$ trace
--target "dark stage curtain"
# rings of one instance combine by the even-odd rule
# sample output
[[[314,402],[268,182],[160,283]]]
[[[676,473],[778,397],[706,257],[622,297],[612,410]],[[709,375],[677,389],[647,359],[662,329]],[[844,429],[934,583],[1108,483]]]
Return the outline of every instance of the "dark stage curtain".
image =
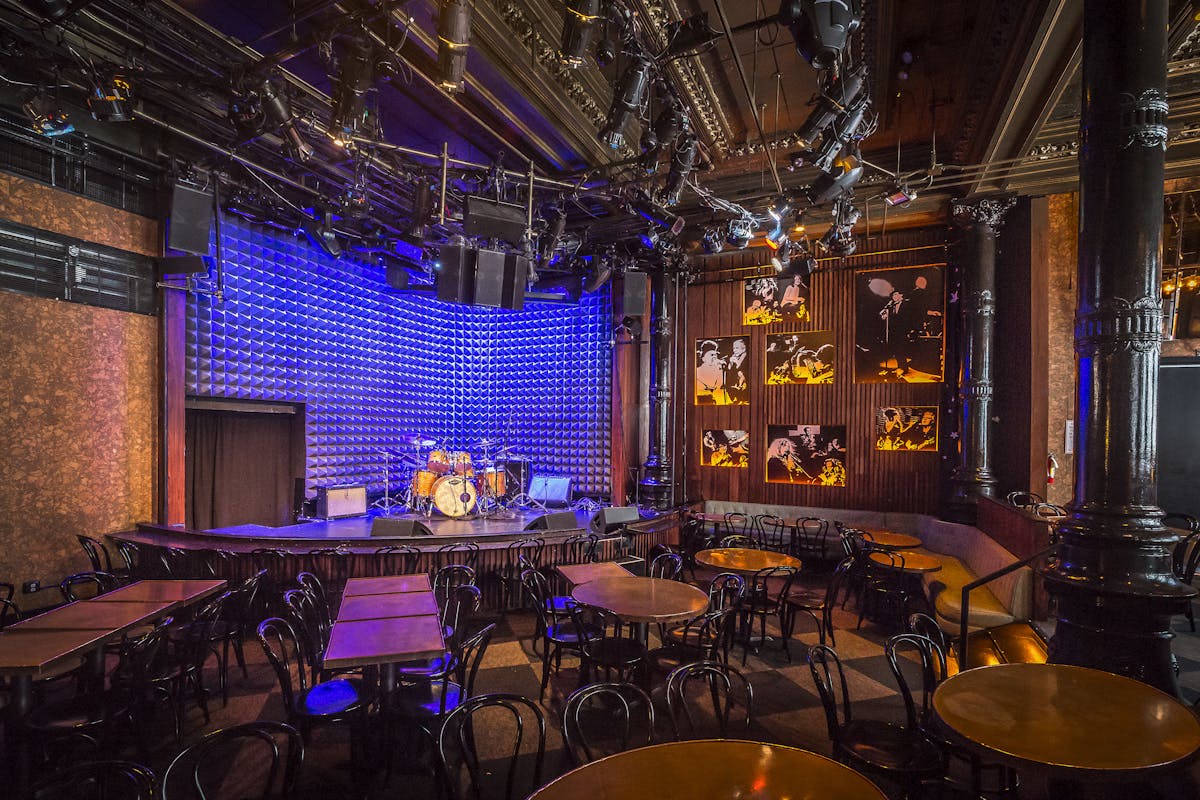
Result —
[[[245,524],[279,526],[291,523],[291,447],[292,417],[284,414],[189,410],[186,423],[187,527],[199,530]]]

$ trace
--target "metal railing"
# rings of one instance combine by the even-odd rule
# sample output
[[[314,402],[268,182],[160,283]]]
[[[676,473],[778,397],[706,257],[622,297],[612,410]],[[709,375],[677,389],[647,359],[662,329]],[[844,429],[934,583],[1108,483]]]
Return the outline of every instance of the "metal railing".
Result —
[[[1059,544],[1055,543],[1041,551],[979,578],[963,586],[961,593],[961,604],[960,631],[958,643],[958,661],[960,670],[966,668],[968,651],[968,641],[970,592],[979,587],[1024,567],[1028,566],[1034,562],[1047,556],[1057,549]]]

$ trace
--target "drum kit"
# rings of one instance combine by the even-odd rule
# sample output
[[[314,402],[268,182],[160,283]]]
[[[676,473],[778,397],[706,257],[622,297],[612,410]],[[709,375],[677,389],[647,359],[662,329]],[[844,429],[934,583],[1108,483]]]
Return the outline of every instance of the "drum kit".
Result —
[[[404,434],[400,436],[401,451],[381,450],[384,460],[384,496],[374,504],[388,514],[399,508],[431,516],[434,509],[450,518],[462,518],[472,514],[498,516],[511,515],[510,504],[523,490],[523,486],[509,486],[508,462],[525,462],[524,457],[512,453],[513,446],[499,446],[501,442],[482,438],[474,443],[473,450],[455,450],[436,439],[422,434]],[[389,491],[394,477],[399,477],[405,489],[401,495],[395,496]]]

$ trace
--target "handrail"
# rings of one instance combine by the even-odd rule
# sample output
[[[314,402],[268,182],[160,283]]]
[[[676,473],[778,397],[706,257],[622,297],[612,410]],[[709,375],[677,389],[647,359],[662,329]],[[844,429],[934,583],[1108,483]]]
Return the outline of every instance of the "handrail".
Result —
[[[968,640],[969,598],[970,592],[981,586],[1031,564],[1031,563],[1048,555],[1057,549],[1059,544],[1055,543],[1041,551],[1030,556],[1012,563],[998,570],[983,576],[963,586],[961,593],[960,632],[958,646],[958,661],[960,670],[965,668],[967,663]]]

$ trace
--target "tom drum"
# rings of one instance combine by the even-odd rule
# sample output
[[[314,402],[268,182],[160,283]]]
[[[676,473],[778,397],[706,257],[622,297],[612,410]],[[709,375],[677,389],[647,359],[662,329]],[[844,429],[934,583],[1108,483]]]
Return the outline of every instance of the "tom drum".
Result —
[[[465,451],[458,451],[450,454],[450,459],[454,474],[472,478],[475,474],[470,453]]]
[[[507,483],[507,475],[505,471],[494,468],[488,468],[476,473],[475,482],[479,495],[489,495],[493,497],[500,497],[505,495]]]
[[[461,517],[470,513],[475,507],[477,493],[475,485],[464,476],[449,475],[440,478],[435,482],[433,490],[433,498],[434,506],[444,515],[450,517]]]
[[[426,466],[427,470],[438,475],[444,475],[451,472],[452,463],[451,458],[452,454],[448,451],[440,449],[430,452]]]
[[[437,473],[427,469],[416,471],[413,476],[412,489],[413,495],[419,498],[426,499],[432,496],[435,483],[439,477]]]

